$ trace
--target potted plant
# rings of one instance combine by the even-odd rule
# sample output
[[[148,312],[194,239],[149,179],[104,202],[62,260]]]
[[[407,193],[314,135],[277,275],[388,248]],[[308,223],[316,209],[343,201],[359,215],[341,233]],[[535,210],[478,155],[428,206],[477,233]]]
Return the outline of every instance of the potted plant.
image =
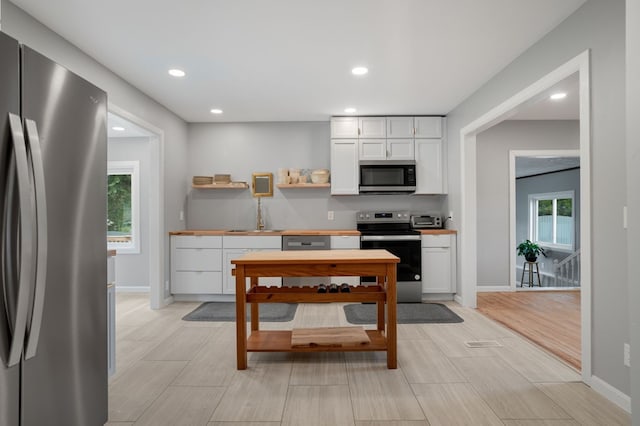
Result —
[[[543,248],[537,244],[530,241],[529,239],[524,242],[520,243],[517,247],[517,254],[520,256],[524,256],[526,260],[530,262],[534,262],[537,260],[537,256],[541,254],[546,257],[546,254]]]

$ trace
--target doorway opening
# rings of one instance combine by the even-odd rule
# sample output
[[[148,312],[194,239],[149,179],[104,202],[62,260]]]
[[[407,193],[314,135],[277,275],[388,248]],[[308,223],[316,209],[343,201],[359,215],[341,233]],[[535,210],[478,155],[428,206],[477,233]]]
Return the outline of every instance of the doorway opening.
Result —
[[[519,109],[536,102],[543,97],[548,89],[575,73],[578,75],[579,105],[579,151],[580,155],[581,219],[580,237],[582,261],[580,265],[580,278],[581,282],[580,305],[586,308],[580,310],[582,379],[587,385],[592,382],[591,349],[591,284],[590,261],[591,257],[590,178],[590,124],[589,51],[585,51],[489,111],[460,130],[461,180],[461,194],[460,259],[461,293],[457,299],[465,306],[476,307],[478,286],[477,277],[478,255],[477,251],[478,233],[477,202],[478,197],[476,180],[477,176],[476,151],[477,135],[517,113]]]
[[[114,183],[127,185],[131,180],[131,195],[122,190],[114,196],[114,200],[123,194],[131,197],[131,202],[122,201],[124,213],[120,213],[119,231],[111,230],[110,240],[116,241],[112,248],[116,248],[116,292],[140,292],[149,294],[149,304],[152,309],[157,309],[165,304],[163,256],[164,238],[162,158],[163,148],[163,131],[147,123],[115,105],[110,105],[108,117],[108,150],[109,174],[115,176]]]

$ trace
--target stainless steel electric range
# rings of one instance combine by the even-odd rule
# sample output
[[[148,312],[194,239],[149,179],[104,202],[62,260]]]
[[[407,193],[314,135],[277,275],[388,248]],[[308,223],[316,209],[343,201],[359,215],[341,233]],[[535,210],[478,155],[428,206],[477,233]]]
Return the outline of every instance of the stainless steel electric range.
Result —
[[[385,249],[400,258],[400,262],[397,266],[397,302],[407,303],[411,302],[420,303],[422,299],[421,242],[421,234],[411,228],[411,217],[409,211],[361,211],[356,214],[357,229],[361,232],[360,243],[360,249]],[[361,277],[361,283],[371,283],[376,281],[376,277]]]

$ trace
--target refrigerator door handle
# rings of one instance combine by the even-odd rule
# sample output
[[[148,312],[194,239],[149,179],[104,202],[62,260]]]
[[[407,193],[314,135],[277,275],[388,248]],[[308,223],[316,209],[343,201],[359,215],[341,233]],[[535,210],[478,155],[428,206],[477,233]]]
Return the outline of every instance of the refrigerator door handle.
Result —
[[[42,322],[46,284],[47,250],[48,245],[47,236],[47,213],[44,172],[39,135],[35,121],[26,118],[25,123],[28,146],[31,154],[36,204],[36,241],[37,245],[35,290],[34,294],[33,311],[29,330],[25,355],[25,359],[29,359],[36,355]]]
[[[9,113],[9,121],[12,137],[18,188],[20,213],[20,235],[18,287],[16,300],[15,319],[13,325],[11,342],[7,364],[8,368],[20,362],[23,350],[29,307],[29,303],[33,281],[34,239],[32,223],[33,219],[34,201],[31,195],[31,179],[28,164],[27,153],[21,118],[14,114]],[[9,208],[7,202],[4,209]]]

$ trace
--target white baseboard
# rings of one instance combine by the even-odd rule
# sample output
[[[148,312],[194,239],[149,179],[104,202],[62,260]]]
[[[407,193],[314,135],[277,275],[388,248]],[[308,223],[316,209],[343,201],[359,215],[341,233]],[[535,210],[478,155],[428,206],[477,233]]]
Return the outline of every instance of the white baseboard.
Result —
[[[628,413],[631,413],[631,398],[627,395],[620,391],[601,379],[594,375],[592,375],[591,380],[591,388],[604,397],[618,406],[624,410]]]
[[[477,286],[476,288],[476,292],[511,292],[512,290],[510,286],[508,285],[504,285],[500,286]]]
[[[455,294],[454,297],[454,301],[461,305],[462,306],[463,306],[462,299],[462,298],[459,294]]]
[[[451,293],[431,293],[427,294],[423,293],[422,296],[422,301],[450,301],[454,300],[454,295]]]
[[[127,293],[149,293],[150,291],[150,287],[148,286],[120,286],[116,285],[116,292]]]

